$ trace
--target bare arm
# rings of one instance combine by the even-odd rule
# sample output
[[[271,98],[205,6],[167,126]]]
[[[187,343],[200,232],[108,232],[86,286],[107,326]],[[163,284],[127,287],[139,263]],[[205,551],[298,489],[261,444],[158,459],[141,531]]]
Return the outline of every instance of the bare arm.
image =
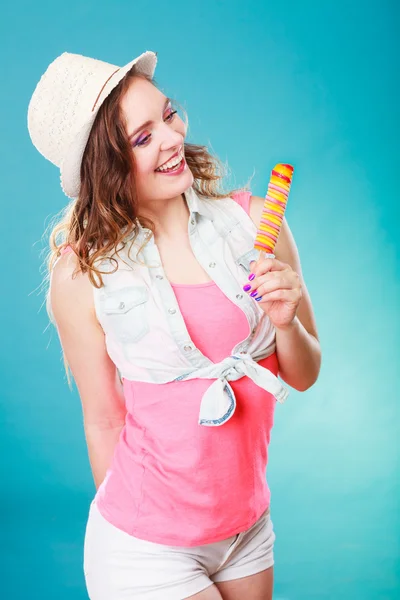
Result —
[[[50,297],[52,311],[56,322],[59,338],[78,389],[82,406],[85,433],[90,463],[96,488],[101,484],[110,465],[119,436],[125,422],[126,410],[122,387],[116,367],[109,357],[106,349],[104,333],[95,315],[92,286],[87,275],[80,273],[73,279],[72,274],[76,266],[76,257],[72,254],[66,254],[58,260],[52,273]]]
[[[279,368],[279,374],[287,384],[300,391],[305,391],[314,384],[318,377],[321,365],[321,351],[314,313],[310,296],[303,277],[298,250],[293,236],[287,222],[284,217],[275,249],[275,255],[278,260],[288,264],[299,275],[302,287],[302,295],[295,319],[289,328],[282,330],[276,328],[276,343]],[[258,228],[264,203],[264,198],[256,196],[251,196],[250,216]]]

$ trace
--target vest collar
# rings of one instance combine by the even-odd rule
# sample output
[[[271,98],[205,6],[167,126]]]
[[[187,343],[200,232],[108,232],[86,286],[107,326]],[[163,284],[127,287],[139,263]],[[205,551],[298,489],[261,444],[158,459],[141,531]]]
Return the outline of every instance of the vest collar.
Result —
[[[189,209],[190,214],[189,219],[190,220],[196,219],[198,214],[199,215],[209,220],[213,220],[213,216],[205,200],[196,193],[192,186],[184,192],[185,199]],[[143,237],[151,237],[151,230],[142,226],[137,219],[136,221],[139,233],[138,236]]]
[[[213,216],[204,199],[198,195],[195,191],[192,186],[184,193],[190,213],[190,217],[193,217],[196,213],[207,219],[213,220]]]

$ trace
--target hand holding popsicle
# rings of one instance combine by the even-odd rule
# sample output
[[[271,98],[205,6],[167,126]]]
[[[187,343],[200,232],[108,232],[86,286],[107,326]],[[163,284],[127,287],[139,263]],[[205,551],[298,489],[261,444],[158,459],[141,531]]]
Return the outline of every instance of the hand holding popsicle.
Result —
[[[272,170],[261,218],[254,245],[255,249],[259,250],[259,259],[251,264],[252,273],[249,277],[251,284],[244,285],[243,289],[258,302],[275,327],[283,329],[292,325],[302,296],[302,288],[299,276],[289,265],[276,259],[274,253],[275,248],[282,224],[294,170],[291,165],[279,164]]]

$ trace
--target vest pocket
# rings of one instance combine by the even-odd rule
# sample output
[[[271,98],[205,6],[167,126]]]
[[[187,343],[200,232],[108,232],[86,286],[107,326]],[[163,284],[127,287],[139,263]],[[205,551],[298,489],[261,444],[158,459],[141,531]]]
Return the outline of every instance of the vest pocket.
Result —
[[[134,286],[129,286],[119,289],[107,294],[103,299],[103,303],[102,308],[109,333],[113,334],[116,338],[123,342],[135,342],[142,338],[149,330],[149,323],[147,313],[147,304],[149,296],[147,288]]]

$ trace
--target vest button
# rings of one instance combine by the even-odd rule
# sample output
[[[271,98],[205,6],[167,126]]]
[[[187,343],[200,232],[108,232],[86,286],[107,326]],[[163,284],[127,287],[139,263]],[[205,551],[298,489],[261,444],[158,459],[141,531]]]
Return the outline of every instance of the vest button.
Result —
[[[156,278],[160,280],[162,280],[165,278],[161,275],[156,275]]]
[[[175,314],[176,313],[176,309],[171,308],[169,310],[168,308],[168,312],[171,314]]]
[[[195,224],[195,220],[193,219],[192,218],[190,222],[192,226],[193,225]]]
[[[125,303],[124,302],[120,302],[119,307],[121,309],[123,309],[125,307]]]
[[[237,294],[236,297],[239,301],[240,300],[243,298],[243,294]]]
[[[184,350],[187,351],[187,352],[192,350],[192,348],[189,344],[188,346],[184,346]]]
[[[213,268],[217,265],[216,264],[215,262],[211,262],[209,265],[210,268]]]

